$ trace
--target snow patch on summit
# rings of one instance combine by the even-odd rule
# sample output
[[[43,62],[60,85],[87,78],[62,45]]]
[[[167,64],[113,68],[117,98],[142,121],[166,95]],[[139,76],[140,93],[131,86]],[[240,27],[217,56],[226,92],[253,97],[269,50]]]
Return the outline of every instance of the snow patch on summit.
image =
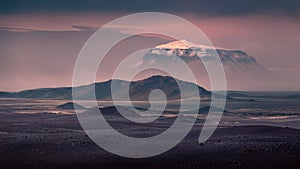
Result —
[[[185,39],[181,40],[175,41],[165,44],[162,44],[155,47],[155,48],[164,49],[190,49],[194,48],[209,49],[215,49],[230,50],[228,49],[227,49],[211,46],[199,44],[194,43],[190,42]]]

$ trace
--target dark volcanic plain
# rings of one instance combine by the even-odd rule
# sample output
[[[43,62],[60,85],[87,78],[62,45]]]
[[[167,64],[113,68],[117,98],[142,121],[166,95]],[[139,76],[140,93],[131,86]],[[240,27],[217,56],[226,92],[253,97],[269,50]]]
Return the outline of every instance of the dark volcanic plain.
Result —
[[[252,168],[264,168],[281,169],[283,168],[296,169],[300,168],[300,130],[296,129],[258,125],[246,126],[220,126],[209,140],[202,145],[197,142],[201,128],[202,121],[197,122],[193,129],[181,143],[166,153],[154,157],[143,159],[130,159],[111,154],[96,145],[84,132],[81,127],[75,114],[64,114],[42,113],[29,114],[13,113],[0,113],[0,160],[1,168],[42,168],[46,168],[101,169],[144,168],[155,169],[159,168],[163,169],[174,168],[182,169],[203,168],[241,168],[245,169]],[[138,134],[143,132],[144,128],[122,122],[122,118],[114,118],[113,122],[115,128],[122,132]],[[153,134],[162,131],[169,126],[170,119],[162,119],[153,123],[152,127],[146,131]],[[111,106],[109,111],[115,110]]]

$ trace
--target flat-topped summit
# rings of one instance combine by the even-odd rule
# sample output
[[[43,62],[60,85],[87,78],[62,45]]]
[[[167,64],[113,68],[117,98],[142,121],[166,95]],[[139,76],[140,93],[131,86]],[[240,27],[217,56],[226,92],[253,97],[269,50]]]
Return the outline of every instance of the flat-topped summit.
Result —
[[[243,63],[249,64],[249,63],[253,64],[257,64],[255,58],[249,55],[245,52],[241,50],[234,49],[228,49],[217,47],[199,44],[191,42],[185,39],[181,40],[175,41],[168,43],[159,45],[155,47],[150,50],[149,54],[155,57],[160,56],[164,57],[165,56],[179,56],[183,58],[193,58],[197,59],[200,57],[204,59],[205,60],[214,60],[219,57],[223,64],[230,63],[230,64]]]
[[[181,39],[183,40],[174,41],[169,43],[159,45],[154,48],[163,49],[189,49],[193,48],[210,49],[215,49],[230,50],[228,49],[227,49],[211,46],[199,44],[191,42],[185,39]]]

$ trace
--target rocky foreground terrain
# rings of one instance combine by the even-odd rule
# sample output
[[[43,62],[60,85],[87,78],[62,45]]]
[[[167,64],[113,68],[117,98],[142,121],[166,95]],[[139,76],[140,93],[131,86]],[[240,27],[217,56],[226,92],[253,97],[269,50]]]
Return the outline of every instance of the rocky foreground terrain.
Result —
[[[97,168],[102,168],[106,169],[115,168],[163,168],[180,168],[184,169],[201,168],[276,168],[280,169],[284,168],[295,169],[300,167],[300,130],[289,128],[285,128],[266,126],[240,126],[224,127],[220,126],[209,140],[203,144],[197,143],[201,126],[196,125],[186,138],[179,145],[167,152],[158,156],[144,159],[132,159],[120,157],[109,153],[97,146],[84,132],[74,114],[58,114],[46,113],[30,114],[0,113],[0,158],[1,168],[62,168],[88,169]],[[119,130],[134,131],[140,130],[134,126],[130,126],[115,119],[116,126]],[[148,133],[164,129],[163,122],[154,123],[154,127],[147,131]]]

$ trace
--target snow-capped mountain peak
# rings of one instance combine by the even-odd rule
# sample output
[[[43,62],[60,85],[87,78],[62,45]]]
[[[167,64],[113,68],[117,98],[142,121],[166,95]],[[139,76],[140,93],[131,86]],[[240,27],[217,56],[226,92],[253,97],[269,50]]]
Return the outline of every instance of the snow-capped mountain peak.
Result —
[[[216,48],[212,46],[205,45],[193,43],[188,41],[189,40],[183,39],[182,40],[174,41],[166,44],[162,44],[155,47],[155,48],[162,49],[189,49],[193,48],[210,49],[221,49],[226,50],[222,48]]]
[[[213,65],[213,63],[219,60],[222,62],[226,76],[229,88],[242,89],[250,84],[254,86],[258,84],[257,81],[264,85],[266,83],[271,81],[265,79],[273,79],[274,76],[273,73],[263,66],[258,63],[255,58],[244,51],[240,50],[231,49],[227,49],[216,47],[193,43],[187,40],[183,39],[183,40],[174,41],[169,43],[159,45],[153,48],[144,56],[140,66],[158,65],[156,66],[161,67],[165,65],[176,65],[178,57],[185,62],[200,80],[202,85],[208,88],[210,87],[210,80],[206,69],[203,64],[204,63],[208,65]],[[166,75],[161,72],[156,72],[152,70],[142,75],[145,77],[155,75]]]
[[[159,56],[179,56],[183,58],[192,58],[199,59],[200,56],[203,60],[211,61],[214,60],[218,57],[220,58],[223,63],[223,64],[228,63],[248,63],[246,64],[252,63],[256,64],[256,61],[254,57],[250,56],[245,52],[240,50],[235,50],[222,48],[211,46],[193,43],[184,39],[182,40],[174,41],[172,42],[156,46],[157,47],[151,49],[149,54],[153,56],[150,57]]]

